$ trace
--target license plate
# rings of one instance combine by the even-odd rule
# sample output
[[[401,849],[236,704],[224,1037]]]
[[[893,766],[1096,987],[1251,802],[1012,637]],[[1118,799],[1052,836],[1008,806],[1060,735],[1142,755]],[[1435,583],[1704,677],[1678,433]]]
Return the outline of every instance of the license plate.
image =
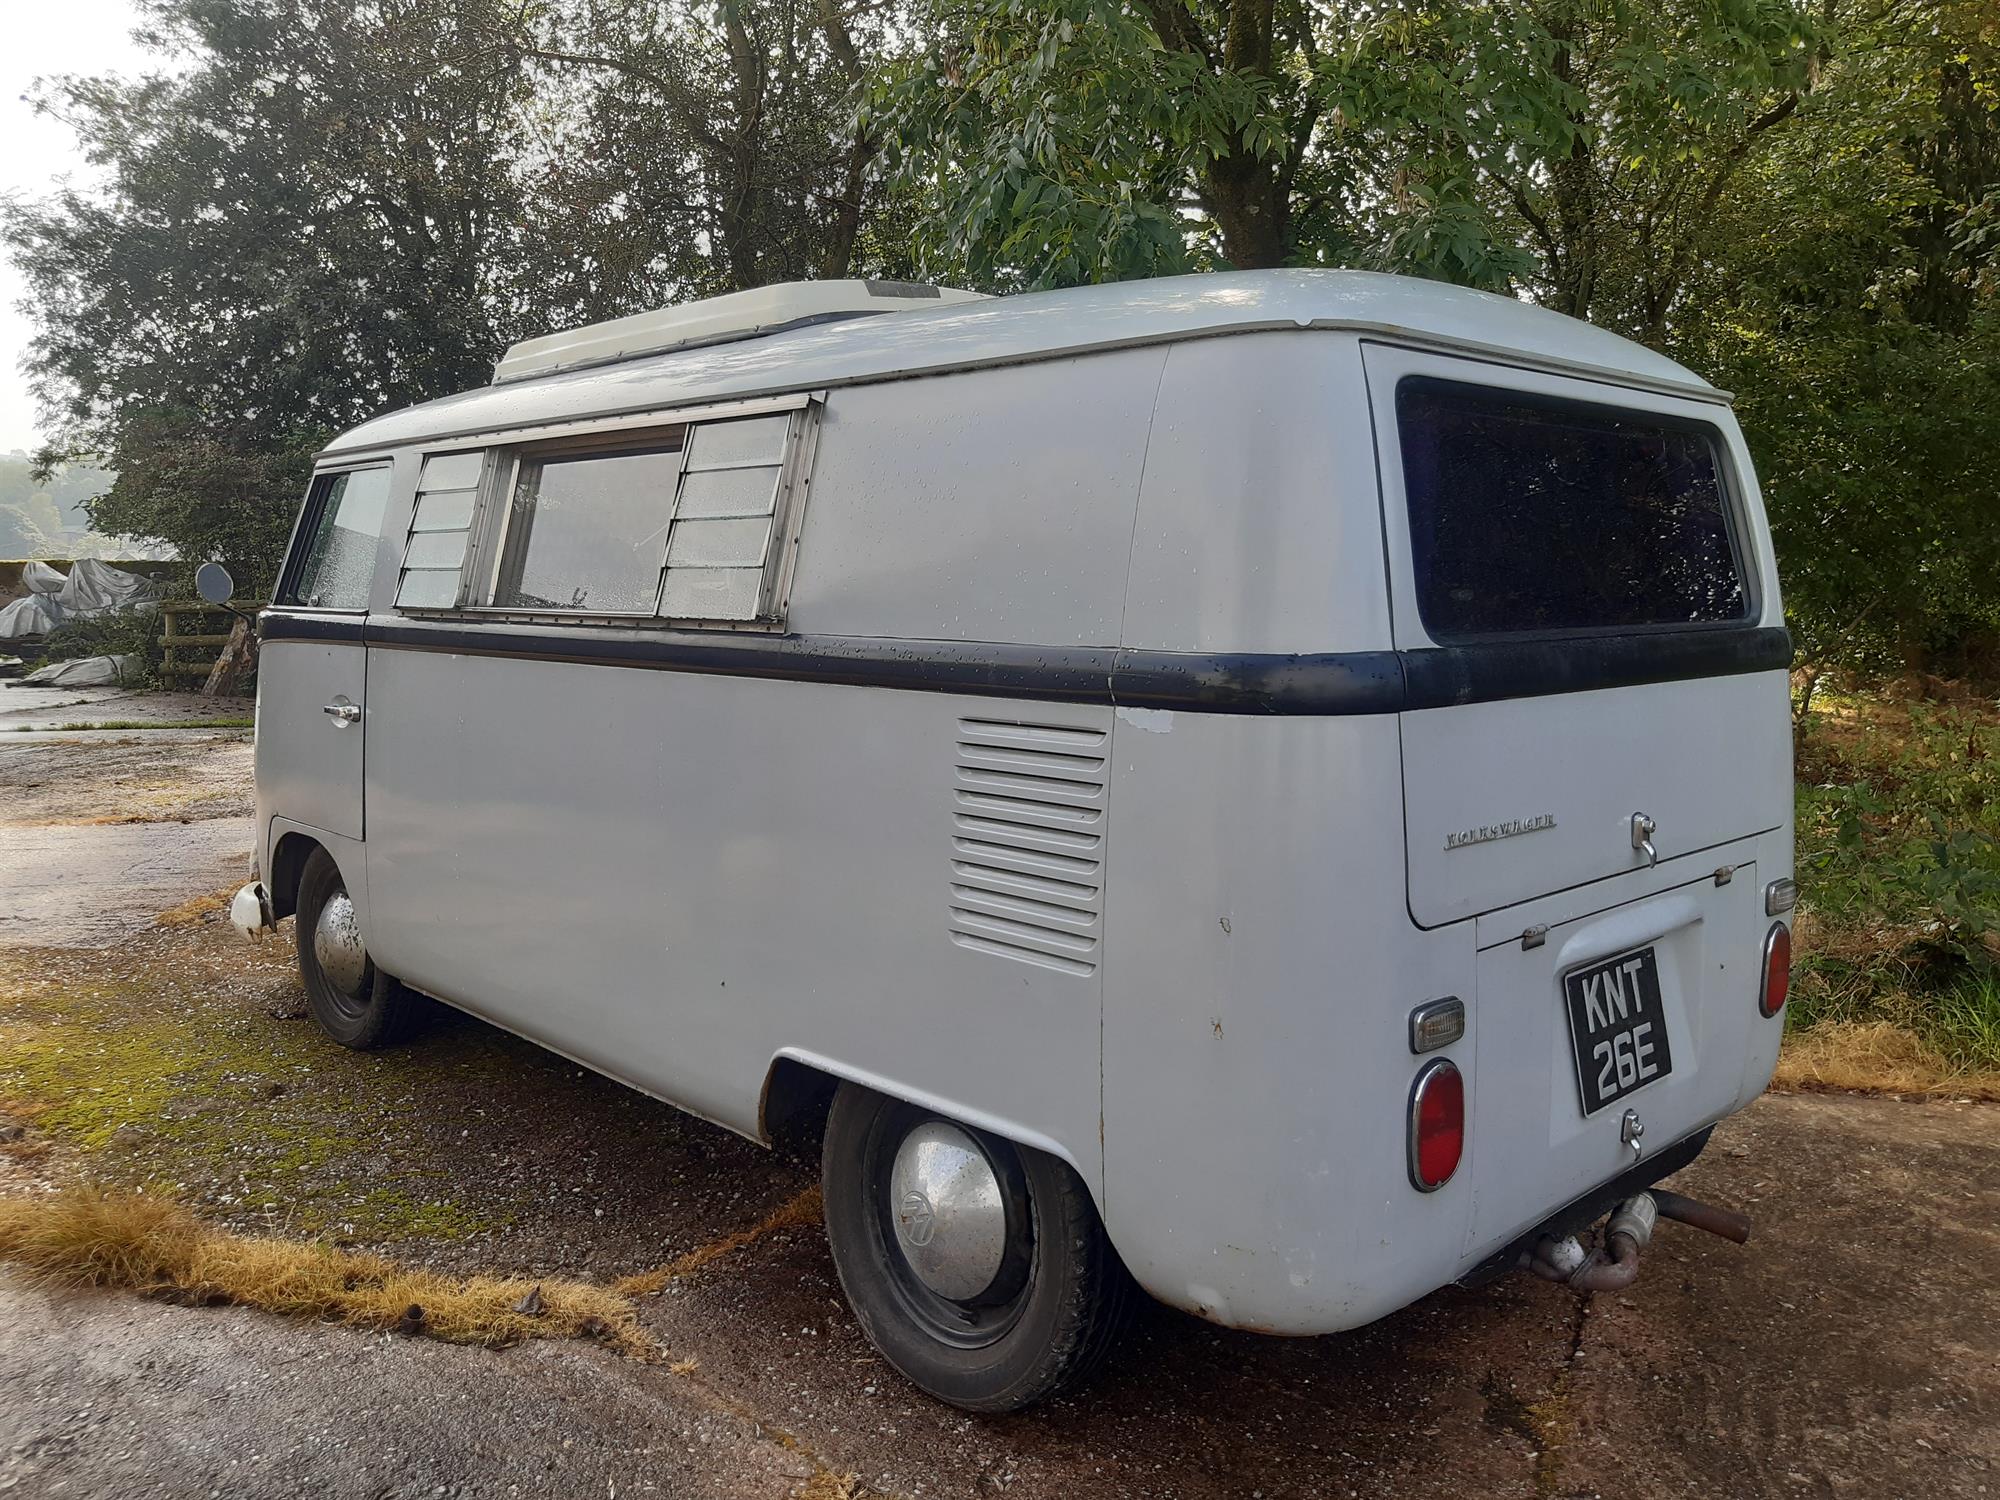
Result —
[[[1671,1072],[1671,1057],[1655,951],[1649,946],[1568,973],[1564,980],[1570,1028],[1583,1114],[1590,1115]]]

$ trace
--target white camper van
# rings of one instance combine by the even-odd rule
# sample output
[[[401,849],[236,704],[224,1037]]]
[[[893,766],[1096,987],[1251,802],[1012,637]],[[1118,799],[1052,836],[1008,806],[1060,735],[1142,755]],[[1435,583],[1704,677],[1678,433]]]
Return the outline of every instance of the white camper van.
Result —
[[[1779,1049],[1793,904],[1787,641],[1765,515],[1728,396],[1664,357],[1585,324],[1494,295],[1365,273],[1273,272],[1192,277],[993,299],[905,284],[825,283],[744,294],[517,345],[489,387],[368,422],[322,454],[263,635],[257,741],[259,877],[233,908],[246,931],[295,917],[300,970],[320,1024],[349,1047],[390,1041],[420,995],[436,997],[755,1140],[819,1128],[831,1251],[859,1320],[885,1356],[923,1389],[974,1410],[1015,1409],[1078,1377],[1110,1342],[1131,1287],[1220,1324],[1295,1335],[1354,1328],[1445,1285],[1520,1267],[1595,1288],[1629,1281],[1658,1213],[1742,1238],[1748,1221],[1652,1188],[1765,1086]]]

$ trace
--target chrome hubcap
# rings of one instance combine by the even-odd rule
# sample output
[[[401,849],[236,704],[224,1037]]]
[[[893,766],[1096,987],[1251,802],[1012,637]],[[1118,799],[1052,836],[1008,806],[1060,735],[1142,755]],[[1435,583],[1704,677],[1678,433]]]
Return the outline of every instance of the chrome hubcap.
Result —
[[[341,992],[351,997],[359,997],[366,972],[367,957],[350,897],[342,891],[331,896],[320,909],[313,932],[314,955],[322,974]]]
[[[966,1301],[989,1289],[1001,1269],[1007,1245],[1006,1211],[1000,1182],[984,1152],[969,1134],[957,1127],[934,1119],[916,1127],[901,1142],[889,1178],[890,1205],[901,1251],[922,1284],[937,1295],[957,1301]]]

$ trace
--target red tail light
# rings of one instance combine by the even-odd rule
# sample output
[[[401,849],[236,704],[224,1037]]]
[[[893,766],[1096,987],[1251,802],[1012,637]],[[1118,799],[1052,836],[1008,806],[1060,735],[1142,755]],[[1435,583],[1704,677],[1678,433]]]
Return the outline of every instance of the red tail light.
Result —
[[[1458,1068],[1448,1060],[1438,1058],[1418,1073],[1410,1096],[1408,1130],[1408,1166],[1412,1185],[1428,1193],[1444,1185],[1452,1177],[1462,1156],[1464,1140],[1464,1083]]]
[[[1767,936],[1764,948],[1763,972],[1759,995],[1759,1007],[1763,1017],[1775,1017],[1783,1007],[1788,997],[1792,949],[1790,931],[1781,921],[1773,925]]]

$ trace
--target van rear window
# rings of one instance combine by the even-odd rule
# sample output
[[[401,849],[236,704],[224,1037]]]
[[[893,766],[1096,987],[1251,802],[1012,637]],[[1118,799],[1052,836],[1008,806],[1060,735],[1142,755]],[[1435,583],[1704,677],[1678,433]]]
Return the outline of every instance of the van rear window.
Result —
[[[1743,620],[1748,599],[1713,437],[1701,428],[1641,414],[1438,380],[1409,378],[1397,387],[1397,409],[1419,610],[1428,634],[1440,641],[1495,635],[1602,631]]]

